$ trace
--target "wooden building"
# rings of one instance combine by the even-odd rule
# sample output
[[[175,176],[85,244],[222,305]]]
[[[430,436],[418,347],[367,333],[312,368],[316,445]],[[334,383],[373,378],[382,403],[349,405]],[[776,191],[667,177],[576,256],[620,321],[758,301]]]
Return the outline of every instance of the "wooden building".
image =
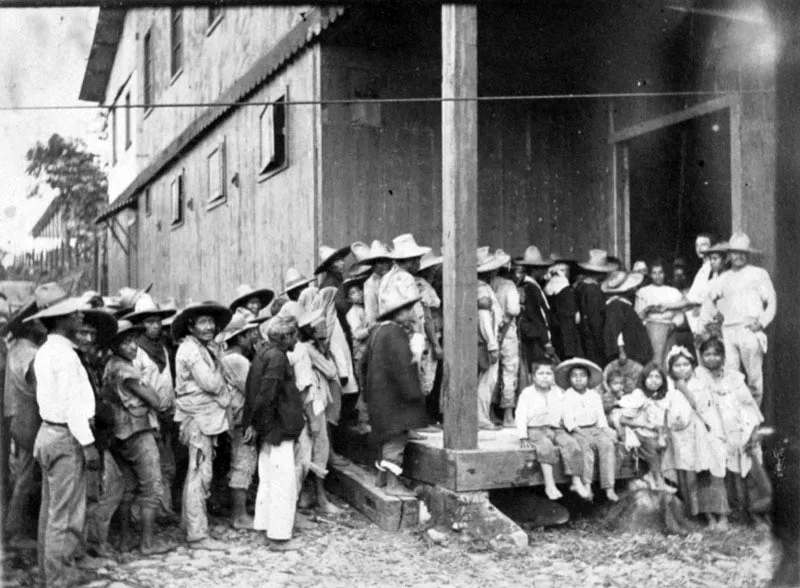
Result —
[[[694,262],[694,234],[706,230],[726,238],[734,229],[747,231],[764,254],[761,264],[775,270],[776,224],[775,70],[779,44],[771,16],[746,2],[578,1],[468,7],[411,6],[208,8],[120,10],[102,9],[81,97],[111,106],[123,95],[109,81],[123,79],[132,86],[134,163],[100,220],[120,231],[118,256],[127,272],[110,276],[110,289],[153,282],[156,296],[228,300],[242,281],[280,288],[286,266],[312,271],[319,244],[337,245],[413,232],[419,242],[441,247],[444,235],[446,340],[466,342],[447,360],[453,373],[471,373],[475,351],[466,349],[476,333],[467,309],[475,307],[467,270],[477,242],[518,254],[530,243],[563,256],[582,258],[590,247],[604,247],[624,260],[681,255]],[[464,449],[478,441],[474,426],[455,415],[446,428],[445,447]],[[474,383],[465,375],[451,401],[474,394]],[[127,43],[127,62],[118,56]]]

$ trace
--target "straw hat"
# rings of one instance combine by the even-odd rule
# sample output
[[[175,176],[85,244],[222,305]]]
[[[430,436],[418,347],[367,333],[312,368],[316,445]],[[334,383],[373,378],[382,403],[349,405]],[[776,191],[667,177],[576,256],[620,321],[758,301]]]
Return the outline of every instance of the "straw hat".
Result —
[[[314,281],[314,278],[305,278],[295,267],[291,267],[286,270],[284,281],[284,291],[280,294],[285,294],[300,287],[305,286]]]
[[[748,236],[742,232],[734,232],[728,242],[728,251],[733,252],[740,252],[752,254],[758,254],[763,253],[760,251],[751,247],[751,242]]]
[[[98,346],[103,347],[107,347],[118,330],[118,325],[117,321],[109,311],[102,308],[89,308],[91,309],[82,311],[84,324],[95,328]]]
[[[138,290],[130,287],[124,287],[119,290],[118,299],[119,297],[119,304],[121,308],[133,308],[140,297],[144,294],[149,293],[154,283],[151,283],[143,289]]]
[[[235,312],[229,323],[226,326],[217,336],[217,342],[226,342],[234,338],[240,334],[256,328],[258,327],[258,323],[252,322],[254,318],[251,312],[251,317],[249,317],[243,313]]]
[[[384,320],[387,316],[396,311],[414,304],[421,299],[420,295],[409,297],[403,293],[392,290],[380,296],[379,301],[379,311],[378,320]]]
[[[616,270],[617,266],[609,261],[607,251],[599,249],[593,249],[589,251],[589,257],[587,261],[577,264],[583,269],[599,273],[608,273]]]
[[[355,258],[357,263],[364,264],[370,264],[382,260],[391,261],[391,254],[386,246],[380,240],[373,240],[371,245],[361,242],[356,242],[352,244],[350,248]]]
[[[350,270],[349,274],[343,282],[343,287],[346,290],[351,285],[363,283],[372,273],[372,269],[370,266],[362,265],[355,265]]]
[[[441,265],[443,262],[443,256],[436,256],[431,249],[428,253],[424,254],[420,260],[419,269],[420,272],[434,266]]]
[[[154,317],[162,320],[177,313],[177,309],[160,308],[159,306],[150,295],[145,293],[140,296],[135,305],[134,311],[126,315],[122,318],[135,324],[141,323],[148,318]]]
[[[54,282],[50,282],[39,285],[35,289],[33,295],[33,299],[23,306],[10,316],[8,325],[8,329],[12,334],[21,326],[24,321],[38,311],[42,310],[68,298],[68,293],[60,286]]]
[[[22,321],[27,322],[39,319],[48,319],[66,316],[78,312],[84,312],[93,308],[81,297],[69,297],[31,315]]]
[[[240,307],[245,306],[250,299],[255,298],[259,299],[262,308],[270,304],[276,295],[271,289],[265,288],[256,289],[247,284],[241,284],[236,289],[236,297],[229,307],[231,311],[235,311]]]
[[[622,270],[618,270],[611,273],[601,284],[601,290],[607,294],[618,294],[628,292],[638,287],[644,280],[644,276],[639,273],[633,273]]]
[[[346,258],[350,254],[351,250],[349,246],[337,249],[324,245],[318,248],[320,262],[318,266],[314,271],[315,275],[326,272],[332,263],[338,260]]]
[[[511,261],[511,256],[502,249],[498,248],[494,253],[498,260],[498,261],[502,261],[502,266],[508,265]]]
[[[162,327],[171,327],[171,325],[177,315],[178,309],[177,303],[174,297],[169,297],[164,303],[160,305],[160,310],[170,310],[174,312],[173,314],[167,317],[162,320]]]
[[[562,362],[555,368],[554,373],[555,381],[558,386],[564,390],[568,389],[571,385],[569,381],[569,376],[572,369],[576,367],[581,367],[585,369],[589,372],[589,381],[588,388],[595,388],[601,385],[603,380],[603,371],[598,365],[591,361],[581,358],[572,358]]]
[[[217,329],[224,329],[230,321],[233,313],[229,309],[214,301],[207,301],[202,303],[197,303],[191,302],[181,311],[174,318],[171,326],[172,336],[175,341],[179,340],[187,334],[188,330],[188,326],[191,321],[200,316],[210,316],[214,318]]]
[[[112,336],[108,338],[107,344],[104,346],[113,347],[121,341],[127,336],[134,335],[136,338],[145,332],[145,326],[135,324],[125,319],[116,320],[116,331]]]
[[[269,320],[272,316],[272,310],[269,306],[261,309],[256,317],[250,320],[255,324],[260,325]]]
[[[503,260],[498,258],[495,254],[490,253],[489,246],[478,248],[476,253],[477,265],[477,272],[480,273],[492,271],[498,269],[504,265]]]
[[[391,255],[391,259],[400,260],[410,259],[420,257],[431,251],[431,247],[422,247],[417,244],[412,234],[403,234],[393,239]]]
[[[730,250],[728,241],[721,241],[712,246],[706,251],[705,256],[707,256],[713,253],[718,253],[723,255],[728,253],[729,249]]]
[[[549,258],[545,258],[537,246],[532,245],[532,246],[527,247],[522,257],[514,259],[515,265],[546,267],[552,264],[553,260]]]

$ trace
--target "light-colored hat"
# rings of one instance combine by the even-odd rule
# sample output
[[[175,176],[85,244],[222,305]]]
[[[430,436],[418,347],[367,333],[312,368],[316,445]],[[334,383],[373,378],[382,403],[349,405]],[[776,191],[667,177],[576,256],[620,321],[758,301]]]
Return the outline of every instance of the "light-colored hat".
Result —
[[[351,249],[349,246],[338,249],[323,245],[324,246],[319,247],[319,255],[320,263],[313,273],[316,275],[328,271],[329,266],[337,260],[346,258],[351,253]]]
[[[422,247],[417,244],[412,234],[409,233],[398,236],[393,239],[392,245],[391,258],[395,260],[399,260],[410,259],[420,257],[431,251],[431,247]]]
[[[432,250],[425,254],[424,254],[420,260],[419,269],[420,272],[434,266],[441,265],[443,262],[443,256],[438,256],[434,254]]]
[[[391,260],[391,254],[386,246],[380,240],[374,240],[370,246],[362,242],[356,242],[352,244],[350,248],[355,258],[357,263],[364,264],[368,264],[383,260]]]
[[[371,266],[359,264],[352,267],[347,277],[343,282],[343,286],[345,289],[354,284],[358,284],[363,282],[372,274],[372,270]]]
[[[312,329],[316,329],[319,324],[326,322],[325,312],[325,308],[319,308],[312,311],[304,312],[298,320],[298,327],[302,328],[310,326]]]
[[[53,318],[65,316],[78,312],[84,312],[92,308],[82,297],[71,297],[54,304],[24,319],[23,322],[28,322],[33,320]]]
[[[170,310],[175,312],[171,315],[162,320],[162,327],[171,327],[171,325],[177,315],[178,309],[177,302],[174,297],[169,297],[163,304],[159,305],[162,310]]]
[[[748,236],[742,232],[737,232],[732,234],[732,235],[728,242],[728,251],[733,252],[741,252],[753,254],[758,254],[763,253],[760,251],[751,247],[751,242]]]
[[[33,314],[68,298],[68,293],[58,284],[54,282],[50,282],[39,285],[35,288],[33,294],[33,299],[17,310],[9,319],[8,330],[13,333]]]
[[[145,293],[140,296],[135,305],[134,311],[122,317],[122,318],[135,324],[142,323],[146,318],[154,317],[162,320],[177,313],[177,309],[160,308],[159,306],[149,294]]]
[[[244,306],[248,300],[255,298],[259,299],[262,308],[270,304],[276,295],[271,289],[267,288],[254,289],[253,287],[247,284],[241,284],[236,289],[236,297],[230,305],[229,307],[232,311],[236,311],[240,307]]]
[[[133,308],[141,296],[142,294],[149,293],[154,283],[151,283],[143,289],[138,290],[130,287],[124,287],[119,290],[119,303],[122,308]]]
[[[395,290],[390,290],[379,297],[379,311],[378,320],[384,320],[387,316],[396,311],[416,303],[422,298],[419,295],[410,297],[405,296],[404,294]]]
[[[243,313],[235,312],[230,321],[217,337],[218,342],[226,342],[245,332],[258,327],[257,323],[252,322],[252,319]]]
[[[513,259],[515,265],[546,267],[552,264],[553,260],[549,258],[545,258],[537,246],[532,245],[526,248],[524,255],[520,258]]]
[[[619,268],[616,264],[609,262],[607,250],[595,249],[589,250],[589,257],[587,261],[577,264],[583,269],[599,273],[608,273],[614,271]]]
[[[113,337],[117,334],[118,326],[118,322],[109,311],[101,307],[97,307],[82,311],[84,324],[88,325],[96,330],[97,345],[104,348],[109,346]]]
[[[642,260],[637,260],[633,265],[632,271],[636,273],[642,273],[643,275],[648,272],[648,264]]]
[[[137,325],[126,319],[119,319],[116,323],[116,332],[108,338],[106,345],[101,345],[110,347],[113,346],[125,337],[133,334],[137,337],[145,332],[145,327],[142,325]]]
[[[623,270],[615,270],[601,283],[601,290],[607,294],[615,294],[624,293],[634,289],[641,285],[644,280],[644,276],[639,273],[634,273]]]
[[[565,391],[570,387],[569,376],[573,368],[577,367],[581,367],[585,369],[589,372],[589,379],[588,388],[595,388],[601,385],[603,381],[603,371],[598,365],[591,361],[581,358],[572,358],[562,362],[554,369],[554,376],[556,384]]]
[[[727,241],[722,241],[715,244],[708,249],[705,254],[707,256],[713,253],[726,254],[730,250],[729,245]]]
[[[230,321],[233,313],[229,309],[214,301],[207,301],[202,303],[197,303],[191,302],[175,316],[171,326],[173,340],[177,341],[184,337],[188,331],[188,325],[194,319],[200,316],[210,316],[214,318],[217,329],[224,329]]]
[[[504,265],[503,260],[498,258],[495,254],[491,253],[488,246],[477,248],[476,256],[477,262],[477,272],[480,273],[492,271],[498,269]]]
[[[269,320],[272,316],[272,309],[270,305],[261,309],[256,317],[250,320],[255,324],[260,325],[265,322]]]
[[[494,253],[495,257],[497,257],[498,261],[502,261],[502,266],[508,265],[511,261],[511,256],[502,249],[498,248]]]
[[[300,287],[305,286],[314,281],[314,278],[305,278],[295,267],[291,267],[286,270],[284,281],[284,291],[280,294],[285,294]]]

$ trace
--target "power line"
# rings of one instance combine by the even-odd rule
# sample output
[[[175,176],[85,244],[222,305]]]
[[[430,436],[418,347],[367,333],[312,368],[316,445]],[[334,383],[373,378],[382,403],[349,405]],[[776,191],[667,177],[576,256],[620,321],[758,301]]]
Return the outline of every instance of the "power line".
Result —
[[[774,93],[774,89],[732,91],[698,91],[652,92],[568,94],[501,95],[497,96],[459,97],[379,98],[330,99],[318,100],[296,100],[277,103],[286,106],[329,105],[374,104],[434,103],[451,102],[492,102],[537,101],[598,99],[627,99],[665,97],[692,97]],[[250,106],[264,106],[276,104],[276,102],[254,101],[241,101],[239,102],[191,102],[140,104],[130,104],[130,108],[152,109],[217,107],[222,108]],[[96,109],[105,110],[115,108],[121,109],[128,106],[74,105],[17,106],[0,106],[0,111],[88,110]]]

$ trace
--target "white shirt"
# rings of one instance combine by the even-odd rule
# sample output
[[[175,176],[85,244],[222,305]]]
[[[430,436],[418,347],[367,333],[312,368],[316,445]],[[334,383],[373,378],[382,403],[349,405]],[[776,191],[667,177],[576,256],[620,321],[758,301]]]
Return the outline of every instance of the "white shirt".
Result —
[[[695,276],[691,287],[686,295],[686,299],[690,302],[696,305],[702,305],[706,300],[711,283],[713,279],[711,275],[711,265],[709,261],[705,260]],[[702,333],[702,327],[700,323],[700,307],[698,306],[686,312],[686,318],[692,333],[697,334]]]
[[[163,371],[159,371],[159,367],[140,346],[137,350],[137,355],[133,362],[134,366],[138,367],[142,374],[142,380],[156,392],[160,402],[160,410],[167,410],[173,408],[175,403],[175,394],[166,350],[162,349],[167,363]]]
[[[570,432],[578,427],[595,426],[601,428],[608,428],[608,424],[600,395],[596,389],[589,389],[580,394],[571,387],[564,392],[563,399],[563,422],[566,429]]]
[[[661,312],[650,312],[645,314],[647,307],[662,305],[666,306],[680,304],[684,298],[681,292],[677,289],[671,286],[650,284],[637,291],[635,309],[638,315],[642,318],[644,322],[665,323],[673,323],[679,326],[683,323],[683,314],[679,312],[668,310]]]
[[[37,353],[33,363],[37,384],[36,394],[41,418],[52,423],[66,424],[70,432],[83,447],[94,443],[94,438],[88,421],[95,416],[95,402],[94,393],[87,374],[70,340],[58,334],[50,334]]]
[[[539,391],[534,384],[523,389],[519,397],[515,414],[515,421],[518,437],[522,439],[528,439],[528,427],[546,427],[558,428],[562,425],[563,405],[563,393],[561,389],[554,385],[546,392]]]
[[[712,282],[708,294],[710,300],[724,317],[723,324],[727,326],[747,324],[757,319],[762,327],[766,328],[774,319],[776,311],[776,293],[769,275],[763,268],[747,265],[739,269],[731,269],[720,275],[718,279]],[[707,323],[708,317],[702,317]]]

